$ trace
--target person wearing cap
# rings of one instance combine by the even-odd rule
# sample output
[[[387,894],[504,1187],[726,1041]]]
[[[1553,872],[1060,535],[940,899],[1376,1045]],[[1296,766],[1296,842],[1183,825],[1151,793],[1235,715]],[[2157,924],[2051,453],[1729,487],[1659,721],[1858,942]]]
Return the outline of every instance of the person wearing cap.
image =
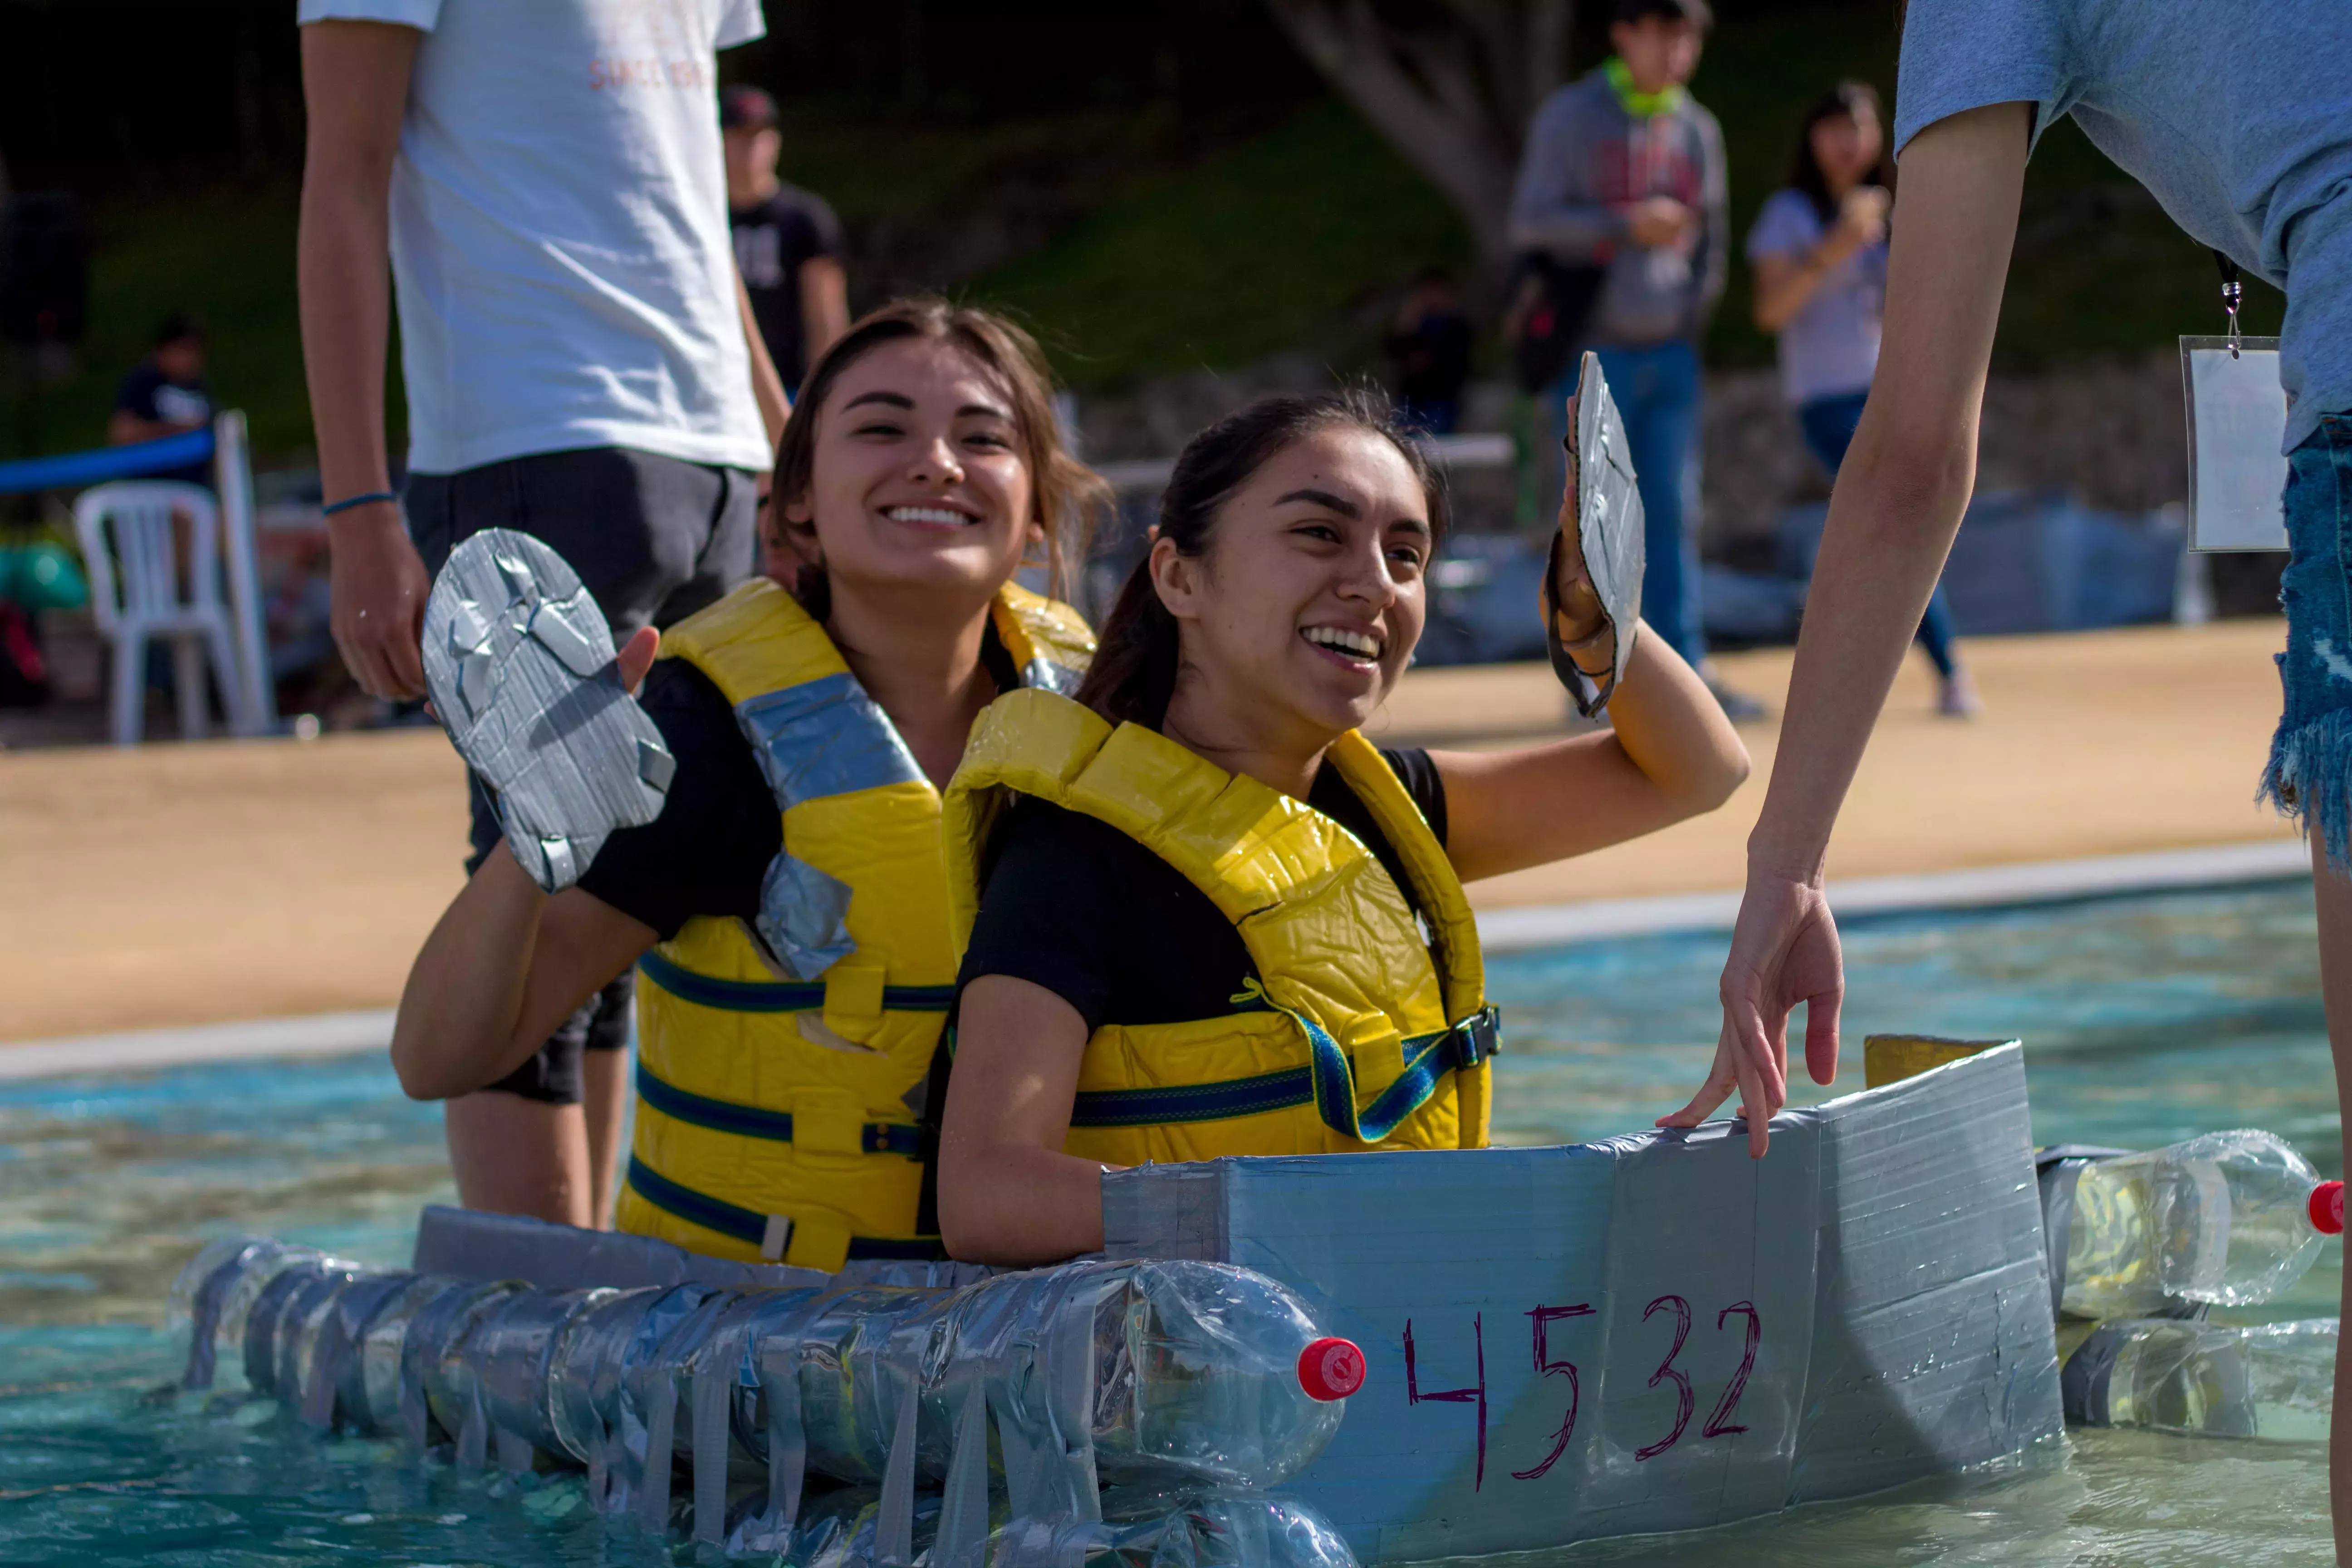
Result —
[[[730,225],[737,263],[765,345],[788,392],[796,398],[808,366],[846,330],[849,319],[840,226],[833,209],[822,197],[782,181],[776,171],[782,141],[776,105],[767,91],[740,84],[721,94],[720,121],[724,138]]]
[[[752,320],[729,244],[715,53],[764,34],[760,0],[647,5],[641,0],[299,0],[309,132],[297,256],[303,346],[330,528],[332,633],[353,678],[379,700],[423,698],[420,622],[435,573],[458,542],[491,526],[534,534],[572,564],[622,642],[645,626],[666,626],[715,602],[749,575],[756,552],[755,511],[789,406]],[[626,973],[598,993],[509,1076],[449,1103],[446,1121],[459,1196],[467,1206],[583,1225],[609,1223],[627,1087],[623,1070],[633,1000]],[[385,339],[396,291],[408,416],[407,488],[391,487],[383,404]],[[471,867],[490,855],[501,835],[493,804],[474,780]]]

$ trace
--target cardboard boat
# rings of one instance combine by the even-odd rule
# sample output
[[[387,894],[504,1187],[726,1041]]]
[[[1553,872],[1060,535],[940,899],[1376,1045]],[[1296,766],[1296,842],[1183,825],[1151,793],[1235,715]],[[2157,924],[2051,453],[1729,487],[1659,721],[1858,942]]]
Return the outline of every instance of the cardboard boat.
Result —
[[[1234,1263],[1276,1279],[1307,1299],[1322,1330],[1362,1346],[1370,1371],[1327,1450],[1286,1489],[1333,1521],[1366,1564],[1543,1548],[1590,1538],[1706,1526],[1874,1490],[1992,1461],[2060,1435],[2063,1423],[2048,1268],[2020,1047],[2011,1044],[1774,1121],[1769,1156],[1751,1162],[1737,1122],[1569,1146],[1247,1159],[1138,1168],[1105,1179],[1108,1254]],[[419,1226],[418,1271],[547,1287],[820,1283],[810,1271],[703,1259],[655,1241],[433,1207]],[[852,1266],[887,1283],[958,1285],[990,1272],[971,1264]]]

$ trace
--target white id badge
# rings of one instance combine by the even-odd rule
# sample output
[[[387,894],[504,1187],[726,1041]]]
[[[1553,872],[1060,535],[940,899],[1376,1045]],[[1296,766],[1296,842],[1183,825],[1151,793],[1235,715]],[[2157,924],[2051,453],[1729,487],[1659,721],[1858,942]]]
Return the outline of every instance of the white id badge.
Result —
[[[2243,337],[2233,340],[2225,336],[2181,336],[2180,341],[2188,422],[2189,549],[2199,552],[2285,551],[2290,547],[2282,507],[2288,462],[2282,450],[2287,412],[2275,337]]]

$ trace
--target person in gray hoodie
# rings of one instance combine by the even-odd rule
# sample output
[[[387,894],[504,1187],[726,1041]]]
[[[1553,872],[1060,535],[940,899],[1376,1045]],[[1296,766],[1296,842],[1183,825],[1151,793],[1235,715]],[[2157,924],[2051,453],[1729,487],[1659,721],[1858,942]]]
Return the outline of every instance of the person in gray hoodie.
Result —
[[[1616,54],[1585,77],[1551,93],[1532,120],[1517,179],[1509,228],[1515,248],[1545,253],[1566,267],[1601,273],[1580,345],[1596,350],[1627,426],[1648,524],[1643,616],[1696,668],[1704,660],[1696,546],[1701,387],[1697,343],[1725,288],[1729,236],[1725,152],[1718,122],[1685,90],[1712,18],[1704,0],[1621,0],[1611,35]],[[1761,712],[1754,700],[1716,689],[1735,719]],[[1570,389],[1564,384],[1552,397],[1556,416]]]

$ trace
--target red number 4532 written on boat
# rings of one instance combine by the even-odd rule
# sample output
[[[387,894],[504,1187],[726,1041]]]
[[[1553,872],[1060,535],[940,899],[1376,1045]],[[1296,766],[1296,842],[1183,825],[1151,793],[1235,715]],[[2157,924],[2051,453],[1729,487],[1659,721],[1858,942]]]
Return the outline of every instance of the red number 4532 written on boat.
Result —
[[[1662,1404],[1660,1436],[1634,1451],[1637,1462],[1659,1458],[1685,1438],[1696,1399],[1690,1376],[1676,1364],[1693,1331],[1694,1315],[1689,1301],[1678,1295],[1662,1295],[1649,1302],[1643,1314],[1644,1322],[1663,1313],[1672,1317],[1672,1342],[1648,1381],[1650,1389],[1672,1389],[1675,1404],[1668,1425]],[[1546,1475],[1566,1451],[1574,1436],[1580,1403],[1579,1370],[1575,1363],[1550,1354],[1547,1334],[1552,1324],[1594,1314],[1591,1304],[1541,1306],[1530,1309],[1532,1361],[1538,1377],[1564,1379],[1565,1415],[1543,1454],[1530,1467],[1509,1472],[1516,1480],[1533,1481]],[[1474,1489],[1482,1489],[1487,1447],[1487,1395],[1482,1313],[1473,1318],[1474,1355],[1477,1376],[1473,1386],[1434,1391],[1422,1389],[1412,1321],[1407,1319],[1402,1336],[1408,1401],[1475,1405],[1477,1464]],[[1745,1337],[1740,1363],[1699,1431],[1700,1441],[1747,1431],[1733,1419],[1757,1358],[1762,1332],[1759,1314],[1750,1301],[1741,1300],[1724,1307],[1716,1314],[1716,1331],[1727,1331],[1732,1319],[1740,1319]]]

